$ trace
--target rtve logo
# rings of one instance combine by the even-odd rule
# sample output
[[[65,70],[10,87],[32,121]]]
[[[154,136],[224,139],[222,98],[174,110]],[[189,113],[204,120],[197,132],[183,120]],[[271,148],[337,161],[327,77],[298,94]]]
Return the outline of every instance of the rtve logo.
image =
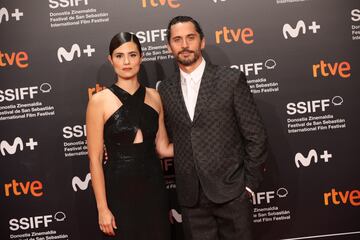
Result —
[[[326,63],[323,59],[322,61],[321,59],[319,64],[314,64],[312,68],[313,77],[317,79],[319,75],[325,78],[330,77],[336,76],[337,75],[341,77],[342,78],[349,78],[351,75],[351,67],[350,63],[346,61],[331,63]]]
[[[88,187],[89,183],[91,179],[91,177],[90,173],[88,173],[85,178],[83,182],[78,176],[73,177],[72,182],[72,187],[75,192],[77,192],[79,187],[82,190],[86,190]]]
[[[351,12],[351,20],[356,22],[360,21],[360,9],[353,9]]]
[[[78,6],[83,5],[88,5],[88,0],[49,0],[49,6],[51,9],[55,9],[60,7],[62,8]]]
[[[334,189],[333,187],[330,192],[324,193],[324,202],[325,206],[327,206],[331,204],[338,205],[342,204],[345,205],[349,203],[351,203],[349,204],[356,207],[360,206],[360,191],[358,190],[345,191],[345,192],[340,191],[336,191],[335,187]]]
[[[303,20],[299,20],[297,23],[295,28],[294,28],[289,24],[287,23],[283,25],[283,35],[286,40],[287,38],[288,40],[289,34],[291,38],[296,38],[299,36],[300,32],[304,35],[307,33],[307,28],[314,34],[316,34],[318,30],[319,28],[320,30],[320,25],[317,24],[316,21],[312,21],[312,24],[307,27],[304,21]]]
[[[302,114],[313,113],[320,111],[325,112],[331,105],[330,103],[335,106],[341,106],[344,100],[341,96],[335,96],[331,99],[322,99],[318,100],[302,101],[296,102],[298,103],[291,102],[286,105],[287,111],[286,111],[288,115]]]
[[[0,68],[16,65],[19,68],[24,69],[22,68],[27,68],[29,65],[29,61],[28,63],[29,58],[28,54],[24,51],[21,51],[17,53],[15,52],[8,53],[0,50]]]
[[[24,184],[23,182],[17,182],[14,178],[10,183],[6,183],[4,186],[4,190],[6,198],[7,197],[11,197],[12,195],[15,197],[23,195],[29,195],[29,194],[35,197],[41,197],[43,194],[43,186],[42,182],[38,180],[32,181],[28,181]]]
[[[42,93],[47,93],[51,91],[51,85],[48,83],[42,83],[39,87],[37,86],[23,87],[19,88],[11,89],[0,90],[0,103],[5,101],[9,102],[23,100],[26,98],[33,99],[39,93],[39,89]]]
[[[168,6],[169,8],[173,8],[173,9],[181,7],[181,4],[177,1],[179,0],[141,0],[142,6],[143,8],[147,8],[149,3],[149,7],[155,8],[157,7],[164,6]]]
[[[49,214],[49,215],[36,216],[32,217],[24,217],[18,218],[20,219],[14,218],[9,220],[9,229],[12,231],[24,230],[41,228],[46,227],[48,227],[51,222],[55,219],[57,222],[61,222],[65,220],[66,216],[64,212],[57,212],[53,216]],[[36,239],[45,239],[46,238],[41,238],[37,237]],[[31,239],[35,239],[36,238],[29,238]]]
[[[14,21],[20,21],[20,18],[24,16],[23,12],[16,8],[14,11],[9,13],[9,10],[7,8],[3,7],[0,10],[0,24],[2,24],[4,20],[7,22],[11,21],[10,20],[10,17],[14,19],[16,20]]]
[[[79,45],[75,43],[76,44],[73,44],[69,52],[64,47],[60,47],[57,51],[57,57],[60,63],[61,63],[64,61],[62,60],[71,61],[74,59],[75,53],[78,59],[79,58],[80,58],[82,52],[88,56],[88,57],[92,57],[92,55],[95,51],[95,48],[92,48],[91,45],[86,45],[86,48],[85,48],[81,50],[80,46]]]
[[[2,140],[0,143],[0,151],[2,156],[6,156],[6,154],[8,154],[12,155],[16,153],[19,147],[19,151],[23,151],[24,149],[24,142],[21,137],[16,137],[11,145],[6,140]],[[25,144],[25,146],[29,148],[32,152],[34,150],[37,145],[38,147],[38,142],[34,141],[34,139],[33,138],[29,138]]]
[[[295,158],[295,164],[297,168],[300,168],[301,166],[306,167],[310,166],[312,159],[314,163],[318,163],[319,157],[317,152],[315,149],[311,149],[308,153],[306,158],[301,152],[296,153]],[[321,159],[326,163],[328,163],[330,158],[332,158],[332,154],[329,153],[328,150],[324,150],[322,154],[320,155],[320,159]]]
[[[75,137],[75,138],[86,137],[86,126],[84,123],[84,125],[66,126],[63,129],[63,137],[67,139],[69,139]]]
[[[254,41],[253,36],[254,38],[254,33],[252,29],[248,27],[242,28],[232,29],[225,26],[222,29],[215,32],[215,40],[216,44],[220,44],[222,40],[226,43],[237,42],[241,42],[248,45],[253,43]]]
[[[259,205],[264,203],[265,200],[266,204],[270,204],[271,201],[276,197],[281,198],[285,198],[288,194],[288,190],[285,188],[280,188],[275,191],[258,192],[252,197],[253,205]]]
[[[244,64],[238,65],[231,65],[230,68],[239,69],[243,72],[244,72],[246,76],[250,76],[248,75],[253,72],[255,74],[253,75],[258,75],[260,71],[264,70],[263,66],[265,66],[266,69],[274,69],[276,65],[276,63],[274,59],[269,59],[264,62],[266,63],[261,62]]]

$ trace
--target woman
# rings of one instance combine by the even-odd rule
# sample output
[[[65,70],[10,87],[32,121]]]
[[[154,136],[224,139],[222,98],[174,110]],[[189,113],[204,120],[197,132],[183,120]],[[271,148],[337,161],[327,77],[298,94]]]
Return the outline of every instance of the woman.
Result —
[[[92,182],[97,204],[100,229],[105,233],[104,239],[138,240],[143,239],[170,239],[170,234],[165,186],[160,162],[156,155],[155,151],[162,157],[173,157],[173,146],[169,143],[164,123],[164,115],[160,97],[156,90],[141,86],[137,78],[142,60],[142,54],[140,42],[135,35],[127,32],[121,32],[113,37],[110,43],[108,59],[112,65],[117,75],[117,81],[110,87],[94,95],[89,102],[86,117],[87,140]],[[105,142],[108,159],[107,163],[103,166],[103,148]]]

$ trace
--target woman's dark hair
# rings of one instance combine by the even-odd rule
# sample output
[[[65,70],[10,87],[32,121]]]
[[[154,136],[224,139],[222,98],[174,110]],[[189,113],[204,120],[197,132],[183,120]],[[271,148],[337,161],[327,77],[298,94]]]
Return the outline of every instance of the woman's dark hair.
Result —
[[[109,52],[110,56],[112,55],[113,51],[125,43],[130,42],[134,42],[136,45],[139,51],[140,55],[142,55],[141,45],[139,41],[139,40],[135,34],[128,32],[121,32],[117,34],[111,39],[109,47]]]
[[[198,32],[200,36],[200,40],[202,40],[204,38],[204,34],[201,28],[199,23],[191,17],[187,16],[175,16],[169,23],[167,29],[167,38],[168,42],[170,42],[171,34],[171,27],[176,24],[179,23],[189,22],[193,23],[193,24],[195,28],[196,32]]]

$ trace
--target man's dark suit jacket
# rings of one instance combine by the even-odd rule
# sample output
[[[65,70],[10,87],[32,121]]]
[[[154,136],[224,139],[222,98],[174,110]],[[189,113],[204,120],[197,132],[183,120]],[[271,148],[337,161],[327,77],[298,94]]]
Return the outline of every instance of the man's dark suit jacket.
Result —
[[[262,178],[263,168],[267,153],[266,132],[243,73],[237,70],[213,65],[206,63],[197,100],[193,122],[191,120],[187,111],[182,92],[179,71],[161,83],[159,89],[164,108],[166,125],[174,144],[174,160],[178,198],[180,206],[191,207],[195,205],[198,199],[199,183],[208,198],[215,203],[224,203],[241,195],[248,186],[253,192],[257,189]]]

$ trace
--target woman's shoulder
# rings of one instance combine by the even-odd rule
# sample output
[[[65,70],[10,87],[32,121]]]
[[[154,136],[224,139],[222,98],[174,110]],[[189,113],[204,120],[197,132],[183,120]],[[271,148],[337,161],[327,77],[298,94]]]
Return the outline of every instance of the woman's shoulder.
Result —
[[[102,104],[108,100],[111,94],[111,91],[109,89],[105,89],[92,95],[90,99],[89,98],[89,103],[97,105],[101,105]]]
[[[150,88],[146,87],[146,93],[148,93],[150,97],[160,100],[160,96],[157,90],[153,88]]]

